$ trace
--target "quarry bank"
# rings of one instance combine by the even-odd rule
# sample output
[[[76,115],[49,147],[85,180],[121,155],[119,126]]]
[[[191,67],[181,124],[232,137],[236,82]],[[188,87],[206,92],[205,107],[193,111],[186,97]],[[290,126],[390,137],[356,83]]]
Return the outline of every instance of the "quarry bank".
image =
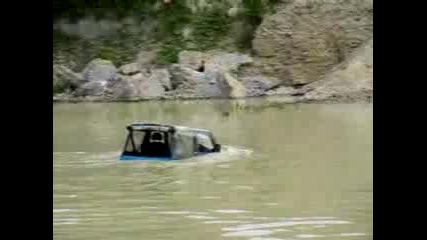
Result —
[[[179,56],[179,63],[166,66],[158,66],[135,62],[116,68],[111,61],[100,59],[93,59],[82,72],[76,73],[64,66],[58,65],[53,65],[54,78],[59,79],[70,86],[70,90],[66,93],[58,94],[53,97],[53,102],[113,102],[159,100],[180,100],[222,98],[237,99],[257,97],[272,97],[286,103],[309,102],[373,102],[373,71],[372,50],[373,40],[356,50],[350,58],[327,73],[323,79],[306,84],[287,82],[275,77],[260,74],[246,73],[253,64],[254,59],[247,55],[237,53],[215,52],[206,53],[186,51],[181,52]],[[199,72],[197,68],[202,60],[206,61],[204,72]]]
[[[108,101],[130,101],[225,98],[238,99],[256,97],[266,97],[289,103],[302,102],[373,102],[373,2],[368,0],[360,1],[321,1],[307,0],[278,5],[276,13],[264,17],[262,22],[255,31],[250,53],[218,49],[203,51],[187,50],[179,51],[177,63],[160,65],[153,62],[157,52],[143,49],[135,55],[134,61],[118,66],[108,59],[96,58],[87,63],[81,71],[74,71],[65,63],[53,62],[53,85],[66,89],[53,95],[53,102]],[[197,71],[202,61],[206,61],[204,71]]]

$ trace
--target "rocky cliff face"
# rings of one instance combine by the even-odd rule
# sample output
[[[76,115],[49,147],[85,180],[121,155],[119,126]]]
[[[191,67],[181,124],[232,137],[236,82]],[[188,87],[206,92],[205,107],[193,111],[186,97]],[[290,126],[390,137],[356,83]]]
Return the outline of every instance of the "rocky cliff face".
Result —
[[[335,68],[331,72],[327,74],[325,78],[319,81],[304,87],[307,92],[305,97],[307,100],[318,101],[328,100],[344,102],[345,101],[372,101],[373,95],[373,39],[372,39],[354,51],[347,60]]]
[[[253,46],[258,66],[262,73],[281,79],[286,84],[307,84],[322,79],[328,71],[345,60],[353,50],[360,46],[373,36],[373,0],[296,0],[289,4],[285,4],[273,15],[266,17],[258,28],[253,42]]]
[[[88,63],[81,73],[76,73],[61,65],[54,65],[54,85],[71,87],[63,96],[70,98],[79,98],[96,97],[115,100],[141,98],[147,99],[166,98],[172,99],[181,98],[189,99],[200,98],[240,98],[256,96],[281,95],[291,102],[302,101],[323,101],[328,100],[345,101],[372,100],[373,90],[373,0],[288,0],[281,3],[275,14],[266,17],[258,28],[253,41],[253,55],[215,50],[203,52],[182,50],[178,55],[178,63],[160,66],[153,64],[154,52],[142,52],[131,61],[120,67],[116,67],[111,61],[96,59]],[[201,73],[197,70],[203,60],[205,64],[205,71]]]

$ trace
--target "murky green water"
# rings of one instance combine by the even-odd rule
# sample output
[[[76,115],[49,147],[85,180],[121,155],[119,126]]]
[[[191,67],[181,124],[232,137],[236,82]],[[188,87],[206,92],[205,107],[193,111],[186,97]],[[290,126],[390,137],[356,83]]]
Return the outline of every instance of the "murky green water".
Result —
[[[372,239],[373,227],[373,120],[372,105],[297,105],[281,108],[239,107],[223,102],[207,101],[189,103],[71,104],[54,104],[53,203],[53,239],[205,239],[302,239],[309,238],[332,239]],[[136,120],[161,122],[212,129],[222,144],[228,146],[223,153],[214,156],[177,162],[118,162],[118,156],[125,140],[125,125]]]

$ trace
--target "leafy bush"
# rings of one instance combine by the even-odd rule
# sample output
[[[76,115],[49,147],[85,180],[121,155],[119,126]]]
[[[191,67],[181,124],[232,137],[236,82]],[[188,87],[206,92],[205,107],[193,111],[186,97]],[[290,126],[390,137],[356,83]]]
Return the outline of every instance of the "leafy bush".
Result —
[[[212,49],[216,47],[218,42],[223,38],[228,35],[230,30],[231,20],[226,13],[226,12],[220,9],[214,9],[214,10],[195,16],[192,22],[192,25],[194,29],[193,34],[192,32],[194,41],[197,45],[198,49],[196,50],[203,50],[201,51]]]
[[[70,84],[66,82],[57,80],[54,80],[53,83],[53,95],[55,96],[57,94],[63,93],[70,88]]]
[[[163,46],[159,52],[158,51],[157,62],[159,64],[168,64],[177,63],[178,61],[178,55],[181,50],[180,48],[175,46],[169,45],[165,46]]]

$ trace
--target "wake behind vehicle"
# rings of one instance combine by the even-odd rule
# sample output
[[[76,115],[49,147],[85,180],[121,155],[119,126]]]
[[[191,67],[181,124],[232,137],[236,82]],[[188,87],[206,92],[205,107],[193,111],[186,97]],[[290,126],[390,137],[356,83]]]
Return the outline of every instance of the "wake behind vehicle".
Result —
[[[128,134],[124,148],[119,160],[178,160],[221,151],[221,145],[216,142],[213,134],[209,130],[192,128],[181,126],[177,126],[149,123],[134,123],[127,126]]]

